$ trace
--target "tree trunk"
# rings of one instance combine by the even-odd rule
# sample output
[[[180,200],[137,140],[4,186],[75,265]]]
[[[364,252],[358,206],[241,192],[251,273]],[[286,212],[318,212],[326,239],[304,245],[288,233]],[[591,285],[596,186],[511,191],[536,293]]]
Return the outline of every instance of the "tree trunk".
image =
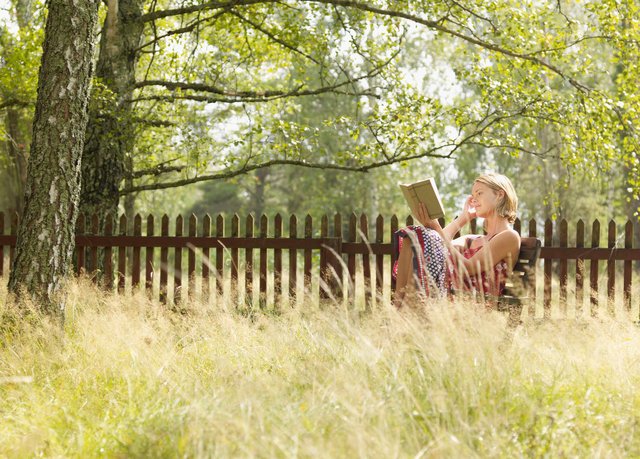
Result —
[[[131,120],[131,99],[135,82],[135,67],[139,54],[137,50],[142,36],[143,24],[140,20],[142,13],[142,0],[107,0],[108,10],[103,28],[98,61],[96,68],[96,77],[115,97],[115,106],[102,111],[98,106],[90,111],[82,162],[82,188],[80,206],[80,211],[89,215],[98,214],[102,218],[109,213],[116,216],[118,209],[120,184],[125,176],[126,168],[125,160],[130,156],[135,137],[134,126]]]
[[[63,303],[58,303],[62,283],[67,274],[75,242],[75,224],[79,199],[81,158],[88,113],[89,92],[98,0],[50,0],[38,84],[38,89],[22,222],[18,230],[16,254],[9,281],[9,290],[18,294],[24,292],[39,300],[44,311],[64,315]]]

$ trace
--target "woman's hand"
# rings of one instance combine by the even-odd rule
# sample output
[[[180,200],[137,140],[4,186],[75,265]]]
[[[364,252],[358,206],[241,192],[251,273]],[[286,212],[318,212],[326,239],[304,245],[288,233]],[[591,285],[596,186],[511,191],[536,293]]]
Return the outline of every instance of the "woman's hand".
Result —
[[[463,210],[461,217],[463,219],[464,224],[477,217],[474,204],[474,200],[473,196],[469,195],[466,200],[464,205]]]
[[[429,216],[428,212],[424,203],[420,202],[417,211],[418,214],[416,216],[418,220],[422,226],[436,230],[441,229],[441,225],[437,219],[433,219]]]

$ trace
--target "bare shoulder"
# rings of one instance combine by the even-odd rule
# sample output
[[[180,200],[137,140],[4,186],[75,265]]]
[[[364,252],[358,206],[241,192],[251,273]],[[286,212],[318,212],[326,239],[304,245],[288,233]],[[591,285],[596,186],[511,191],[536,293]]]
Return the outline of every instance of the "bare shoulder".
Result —
[[[518,249],[520,248],[521,239],[519,234],[513,229],[508,229],[503,231],[496,235],[494,239],[496,243],[499,243],[500,245],[504,245]]]

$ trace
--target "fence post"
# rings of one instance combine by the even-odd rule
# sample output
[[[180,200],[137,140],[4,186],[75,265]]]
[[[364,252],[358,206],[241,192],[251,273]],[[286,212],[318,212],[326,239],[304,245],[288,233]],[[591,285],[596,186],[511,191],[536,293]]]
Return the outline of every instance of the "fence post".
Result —
[[[292,307],[297,304],[297,250],[293,247],[289,249],[289,302]],[[297,219],[296,215],[291,215],[289,225],[289,239],[297,239]]]
[[[330,298],[329,292],[330,274],[328,271],[328,251],[326,247],[324,247],[327,243],[328,233],[328,217],[325,213],[321,218],[321,227],[320,236],[323,241],[323,246],[320,251],[320,280],[319,293],[321,301]]]
[[[396,282],[393,274],[393,270],[395,263],[397,259],[397,254],[393,247],[395,234],[397,232],[399,224],[397,216],[395,214],[391,216],[390,229],[390,238],[392,246],[392,250],[390,270],[391,288],[391,297],[393,298],[396,286]]]
[[[261,309],[265,309],[267,302],[267,262],[267,249],[263,246],[259,251],[260,272],[259,287],[259,305]],[[263,240],[267,238],[268,232],[268,218],[264,213],[261,217],[260,226],[260,238]]]
[[[91,263],[89,267],[89,271],[92,275],[92,278],[95,284],[98,280],[99,276],[98,270],[99,268],[98,255],[98,246],[95,244],[93,244],[90,249],[90,259]],[[100,224],[99,217],[95,212],[91,219],[91,233],[94,235],[99,235],[100,231]]]
[[[312,250],[308,248],[305,248],[304,253],[304,294],[311,296],[312,292],[311,291],[312,286],[311,282],[312,268]],[[304,235],[305,239],[311,239],[313,236],[313,224],[311,215],[307,214],[305,218],[305,222]]]
[[[118,249],[118,288],[117,286],[118,293],[122,293],[124,291],[126,279],[126,248],[123,243]],[[123,236],[127,236],[127,218],[125,214],[120,217],[119,224],[119,235]]]
[[[135,289],[139,286],[140,282],[141,260],[141,247],[136,243],[133,248],[132,265],[132,288]],[[139,213],[134,216],[134,228],[133,235],[137,238],[141,238],[142,233],[141,226],[141,216]]]
[[[1,278],[4,274],[4,245],[0,243],[0,276]],[[4,212],[0,212],[0,236],[4,236],[5,234],[5,217]]]
[[[623,290],[625,310],[630,312],[631,306],[631,297],[632,275],[632,260],[624,260],[624,277],[623,279],[624,291]],[[625,249],[631,249],[633,244],[633,223],[629,219],[625,226],[625,241],[624,243]]]
[[[182,249],[178,244],[174,249],[174,305],[180,304],[182,297]],[[184,224],[182,215],[180,215],[176,218],[175,235],[177,237],[182,237],[183,235]]]
[[[250,247],[245,248],[245,304],[250,307],[253,305],[253,249]],[[255,224],[253,215],[249,214],[246,218],[245,225],[245,238],[254,238],[254,232]]]
[[[215,278],[216,290],[216,298],[219,303],[223,299],[224,293],[224,278],[223,274],[224,260],[224,249],[219,243],[216,247],[216,274]],[[224,237],[224,215],[218,214],[216,218],[216,237],[220,238]]]
[[[616,275],[615,270],[615,260],[612,255],[610,255],[607,261],[607,273],[608,277],[607,288],[607,295],[608,301],[607,308],[609,313],[613,316],[615,315],[615,300],[616,296],[615,291],[615,279]],[[608,227],[608,247],[612,254],[616,244],[616,221],[610,220]]]
[[[196,247],[192,244],[188,244],[188,290],[187,294],[189,299],[194,299],[196,296]],[[192,213],[189,218],[189,225],[188,234],[190,238],[195,238],[197,235],[197,224],[198,224],[196,215]]]
[[[202,274],[202,298],[204,302],[208,303],[210,296],[210,268],[211,264],[210,257],[210,248],[207,246],[202,248],[202,268],[201,266]],[[207,212],[203,218],[202,231],[202,237],[209,239],[211,236],[211,217]]]
[[[536,309],[537,287],[536,283],[537,281],[537,269],[534,269],[532,273],[530,273],[530,291],[531,299],[530,306],[528,309],[528,315],[533,318],[535,317]],[[529,219],[529,229],[528,231],[529,237],[537,237],[537,222],[533,219]]]
[[[384,302],[383,292],[384,284],[384,280],[383,276],[384,270],[384,256],[380,251],[376,256],[375,260],[376,272],[375,270],[376,284],[376,301]],[[382,244],[384,236],[384,217],[379,214],[376,219],[376,223],[375,244]]]
[[[356,253],[349,253],[347,259],[347,264],[349,276],[349,298],[351,302],[355,302],[355,293],[356,271]],[[348,242],[355,243],[356,241],[356,226],[357,218],[355,213],[351,213],[349,220],[349,225],[347,239]]]
[[[145,253],[146,257],[145,262],[145,289],[149,298],[153,297],[153,281],[154,273],[153,266],[154,252],[154,248],[152,244],[146,245]],[[154,236],[154,216],[150,213],[147,218],[147,223],[146,234],[148,238]]]
[[[280,303],[282,299],[282,249],[276,248],[274,251],[274,307],[275,311],[280,311]],[[279,213],[274,216],[274,238],[279,239],[282,237],[283,225],[282,217]]]
[[[360,217],[360,235],[365,246],[365,250],[362,256],[364,285],[365,301],[365,312],[371,312],[372,290],[370,260],[370,246],[368,226],[368,219],[367,215],[363,213]]]
[[[584,257],[578,257],[576,261],[576,314],[582,314],[584,307]],[[584,222],[581,218],[577,223],[576,234],[576,248],[584,248]]]
[[[232,247],[231,252],[231,286],[230,299],[234,298],[237,300],[239,295],[238,282],[239,258],[239,253],[238,248]],[[239,217],[237,213],[232,216],[231,225],[231,238],[239,238]],[[236,300],[236,307],[240,306]]]
[[[161,303],[166,304],[168,292],[168,247],[162,246],[160,252],[160,282],[159,291]],[[169,234],[169,218],[167,214],[164,214],[161,220],[161,235],[163,238],[167,238]]]
[[[86,263],[85,258],[85,247],[80,243],[76,243],[77,265],[77,274],[80,275],[85,271],[85,267]],[[76,221],[76,235],[85,235],[85,215],[82,213],[80,213]]]
[[[334,221],[333,236],[336,241],[336,247],[333,247],[334,252],[330,260],[329,264],[331,268],[332,282],[332,290],[333,294],[336,299],[344,299],[343,259],[342,254],[342,217],[340,213],[336,213],[334,216]]]
[[[591,291],[590,295],[591,311],[591,317],[597,317],[598,313],[598,260],[593,258],[590,262],[590,285]],[[597,219],[593,222],[592,229],[592,235],[591,248],[597,248],[600,244],[600,225]]]

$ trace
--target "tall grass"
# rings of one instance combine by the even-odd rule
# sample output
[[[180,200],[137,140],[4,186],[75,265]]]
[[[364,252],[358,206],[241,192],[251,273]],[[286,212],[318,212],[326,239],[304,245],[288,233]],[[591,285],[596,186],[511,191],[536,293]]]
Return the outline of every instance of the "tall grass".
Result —
[[[117,296],[104,294],[81,280],[70,286],[64,330],[34,314],[18,325],[3,321],[0,349],[0,456],[14,457],[212,457],[555,457],[578,456],[613,457],[640,455],[640,394],[640,331],[633,323],[606,319],[526,323],[510,336],[504,317],[469,304],[434,304],[425,310],[395,311],[385,307],[363,316],[349,310],[306,306],[271,314],[240,315],[227,307],[188,302],[183,313],[172,312],[140,295]],[[11,317],[14,307],[4,290],[0,290],[0,306],[3,317]]]

